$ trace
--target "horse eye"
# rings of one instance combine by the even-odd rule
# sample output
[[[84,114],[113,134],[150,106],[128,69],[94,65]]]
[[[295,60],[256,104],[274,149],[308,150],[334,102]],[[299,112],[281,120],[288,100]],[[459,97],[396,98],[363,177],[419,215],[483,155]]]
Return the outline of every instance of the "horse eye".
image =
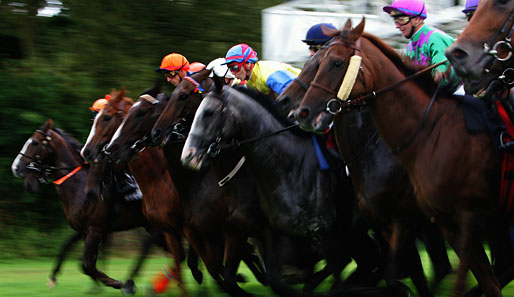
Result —
[[[214,113],[213,110],[205,110],[204,115],[205,118],[209,118],[213,116]]]
[[[33,140],[31,144],[34,146],[37,146],[39,143],[35,140]]]
[[[507,3],[511,0],[498,0],[498,2],[502,5],[508,4]]]
[[[103,117],[103,121],[110,121],[111,120],[111,116],[107,115]]]
[[[342,66],[343,64],[343,62],[338,60],[336,61],[334,61],[333,65],[338,68]]]
[[[137,110],[136,115],[136,117],[140,117],[144,115],[145,113],[146,115],[146,111],[142,110]]]
[[[188,94],[181,94],[178,99],[178,100],[183,101],[187,99],[188,98]]]

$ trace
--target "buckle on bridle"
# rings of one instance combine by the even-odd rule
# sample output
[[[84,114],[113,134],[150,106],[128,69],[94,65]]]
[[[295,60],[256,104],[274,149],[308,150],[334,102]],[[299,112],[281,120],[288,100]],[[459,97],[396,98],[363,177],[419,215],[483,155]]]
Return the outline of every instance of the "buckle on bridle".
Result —
[[[509,60],[512,56],[512,53],[513,49],[510,43],[510,40],[505,40],[498,41],[493,45],[492,49],[491,49],[488,44],[484,44],[484,51],[486,54],[494,56],[495,59],[499,61],[505,61]],[[509,52],[508,53],[505,57],[500,57],[498,54],[498,49],[502,46],[506,46],[505,50]]]
[[[504,70],[504,71],[498,78],[498,79],[509,87],[513,87],[514,85],[514,69],[512,68],[508,68]]]
[[[327,112],[333,115],[337,115],[342,109],[341,103],[339,99],[335,98],[334,98],[332,99],[331,99],[327,102],[326,109]]]

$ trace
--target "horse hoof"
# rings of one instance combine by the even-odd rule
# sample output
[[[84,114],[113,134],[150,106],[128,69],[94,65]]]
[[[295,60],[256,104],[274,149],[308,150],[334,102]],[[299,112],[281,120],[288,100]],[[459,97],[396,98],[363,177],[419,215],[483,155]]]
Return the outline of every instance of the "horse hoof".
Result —
[[[50,289],[54,288],[56,285],[56,278],[53,278],[49,279],[47,283],[47,287]]]
[[[198,272],[193,273],[193,276],[196,281],[198,284],[202,284],[203,278],[203,273],[200,271],[196,271]]]
[[[136,292],[135,284],[133,280],[127,280],[121,289],[122,296],[134,296]]]

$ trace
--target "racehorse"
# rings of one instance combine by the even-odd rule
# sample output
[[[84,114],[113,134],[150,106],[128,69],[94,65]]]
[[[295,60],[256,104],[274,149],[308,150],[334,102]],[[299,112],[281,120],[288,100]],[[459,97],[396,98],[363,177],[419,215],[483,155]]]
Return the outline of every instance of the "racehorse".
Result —
[[[446,51],[446,55],[459,76],[463,79],[466,92],[470,94],[480,93],[488,87],[491,81],[498,80],[507,85],[507,89],[511,88],[514,81],[512,38],[514,23],[514,2],[502,0],[481,0],[479,5],[472,18],[458,38]]]
[[[30,192],[38,192],[41,183],[46,183],[50,178],[55,180],[57,191],[61,199],[66,220],[77,233],[66,242],[61,249],[58,262],[50,277],[49,285],[54,285],[56,281],[56,275],[65,256],[72,244],[78,239],[82,238],[85,244],[82,261],[84,272],[95,281],[99,280],[107,285],[118,289],[123,287],[124,291],[130,292],[134,290],[132,279],[140,268],[140,263],[146,254],[143,252],[129,279],[125,285],[120,281],[112,279],[96,268],[96,262],[99,243],[111,232],[128,230],[137,227],[149,225],[141,212],[141,202],[137,201],[119,205],[119,215],[115,217],[106,216],[109,212],[104,202],[87,200],[84,190],[86,177],[89,169],[84,163],[79,153],[82,146],[74,139],[59,129],[54,127],[52,120],[47,120],[27,141],[12,164],[12,171],[15,176],[25,178],[25,188]],[[142,251],[148,250],[147,246],[156,242],[146,241]]]
[[[169,171],[176,187],[173,193],[160,197],[160,199],[172,199],[171,195],[175,196],[177,207],[173,207],[174,219],[181,219],[176,225],[181,226],[180,232],[191,244],[203,260],[212,276],[221,284],[223,289],[235,296],[246,296],[236,283],[236,275],[237,267],[242,257],[253,270],[257,262],[252,259],[245,237],[230,235],[237,232],[224,227],[228,209],[221,199],[222,197],[216,194],[218,187],[215,183],[211,183],[209,189],[202,180],[202,175],[196,174],[193,176],[179,167]],[[94,130],[101,131],[99,135],[109,139],[114,134],[114,143],[126,133],[132,137],[137,130],[124,133],[125,127],[130,128],[131,123],[146,125],[148,133],[156,119],[156,110],[159,110],[159,101],[152,96],[145,94],[130,109],[126,109],[118,115],[113,113],[111,119],[121,122],[122,118],[127,119],[119,127],[117,132],[111,131],[107,132],[102,126],[103,120],[97,123]],[[142,159],[141,166],[147,167],[142,174],[148,178],[158,179],[165,175],[169,177],[162,149],[152,148],[137,154],[137,150],[131,149],[121,151],[129,154],[123,154],[122,161],[127,161],[131,169],[139,170],[133,167],[133,163]],[[105,151],[112,160],[121,160],[115,149],[117,145],[112,143],[106,147]],[[95,135],[91,139],[91,147],[104,147],[104,143],[97,144]],[[226,248],[225,268],[223,264],[223,253]],[[232,270],[234,274],[224,273],[223,269]],[[139,174],[134,174],[139,183]],[[231,276],[234,280],[231,284],[231,279],[226,276]],[[220,279],[220,275],[225,276],[224,280]],[[161,95],[157,98],[167,98]],[[167,218],[167,225],[171,219]],[[256,274],[263,274],[261,270]],[[152,182],[150,186],[156,186]],[[134,146],[132,142],[129,146]],[[135,154],[137,158],[133,160]],[[195,192],[195,196],[190,195]],[[227,244],[225,245],[225,236]],[[142,144],[141,140],[138,145]],[[160,204],[167,202],[155,203]]]
[[[276,132],[285,130],[284,125],[259,103],[242,92],[227,86],[221,87],[218,82],[216,90],[207,94],[196,112],[192,127],[182,153],[183,164],[196,170],[202,170],[211,159],[213,167],[238,160],[241,155],[246,159],[244,165],[248,173],[257,183],[261,208],[271,225],[286,234],[306,240],[320,251],[327,262],[327,270],[334,274],[337,282],[340,272],[345,266],[352,240],[349,235],[352,216],[352,194],[350,181],[336,170],[323,171],[319,169],[310,135],[297,135],[289,131],[278,134]],[[289,294],[279,282],[274,284],[278,287],[272,288],[282,294]]]
[[[381,136],[394,153],[409,175],[419,207],[430,220],[440,225],[446,238],[460,259],[457,275],[456,290],[458,297],[463,295],[467,270],[471,270],[486,296],[501,296],[501,290],[482,245],[482,241],[489,241],[493,247],[507,239],[507,225],[497,206],[499,183],[500,159],[487,133],[470,134],[466,129],[459,100],[455,97],[439,96],[435,84],[430,75],[414,78],[411,74],[415,73],[392,48],[375,36],[363,32],[364,19],[357,27],[336,32],[322,61],[315,78],[295,115],[302,126],[309,131],[322,131],[333,119],[335,112],[332,104],[327,112],[327,103],[337,95],[346,72],[357,73],[354,85],[343,90],[349,93],[350,99],[346,102],[335,101],[342,107],[356,106],[367,103],[376,126]],[[353,55],[361,58],[351,59],[357,62],[362,58],[362,63],[349,66],[349,60]],[[383,75],[383,68],[388,70],[387,75]]]
[[[174,275],[181,289],[182,296],[187,296],[186,288],[183,284],[180,264],[185,257],[181,241],[183,225],[183,217],[182,206],[177,191],[171,178],[166,170],[164,157],[158,148],[149,148],[128,163],[130,170],[133,174],[143,194],[143,213],[151,225],[164,232],[166,241],[174,260]],[[120,92],[114,93],[106,105],[95,118],[88,140],[82,151],[86,157],[86,160],[94,163],[103,162],[103,148],[110,140],[133,104],[132,100],[126,96],[123,88]],[[191,270],[197,281],[201,283],[202,273],[193,265]],[[141,97],[151,102],[155,100],[151,95],[146,94]],[[195,255],[189,253],[190,257]],[[101,174],[102,169],[97,174]]]
[[[422,230],[427,237],[425,241],[428,252],[432,259],[435,274],[433,288],[452,270],[446,251],[444,240],[438,226],[432,224],[423,216],[416,203],[414,197],[413,189],[406,172],[391,153],[384,141],[380,138],[367,108],[363,107],[361,111],[352,111],[342,114],[334,118],[334,132],[341,155],[346,161],[357,197],[357,203],[362,214],[367,221],[371,223],[374,229],[382,232],[387,240],[390,248],[385,278],[387,283],[392,287],[401,286],[396,280],[397,271],[396,267],[403,258],[409,265],[410,275],[418,291],[421,296],[432,296],[427,286],[425,277],[415,242],[417,236]],[[301,72],[294,82],[287,87],[276,100],[277,109],[284,115],[297,108],[300,102],[317,72],[321,61],[328,49],[324,47],[306,62]],[[400,255],[409,255],[401,258]]]

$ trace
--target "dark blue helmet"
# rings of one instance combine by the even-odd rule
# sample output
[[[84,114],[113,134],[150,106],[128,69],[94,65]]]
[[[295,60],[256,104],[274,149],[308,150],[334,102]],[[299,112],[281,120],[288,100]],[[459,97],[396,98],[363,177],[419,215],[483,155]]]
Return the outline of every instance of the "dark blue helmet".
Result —
[[[324,34],[323,35],[322,26],[326,28],[330,28],[336,30],[337,30],[336,27],[329,23],[321,23],[319,24],[313,25],[307,32],[305,40],[301,40],[304,42],[308,44],[309,45],[318,45],[326,43],[327,41],[331,39],[331,37]]]

